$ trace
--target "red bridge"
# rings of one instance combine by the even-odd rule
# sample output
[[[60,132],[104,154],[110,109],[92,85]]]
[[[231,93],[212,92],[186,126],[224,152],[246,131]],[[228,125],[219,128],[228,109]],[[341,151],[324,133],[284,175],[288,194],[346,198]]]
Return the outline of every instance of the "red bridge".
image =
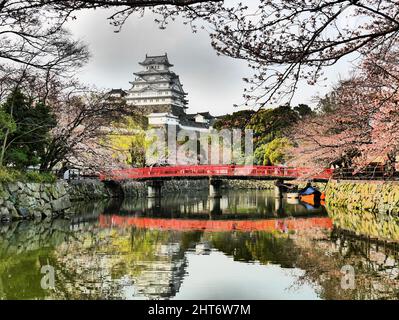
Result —
[[[327,180],[331,178],[333,169],[326,169],[321,173],[316,175],[312,175],[312,170],[308,168],[298,168],[278,166],[254,166],[232,165],[196,165],[194,166],[180,166],[158,167],[153,167],[135,168],[116,170],[100,174],[100,180],[113,181],[127,180],[131,179],[140,180],[147,180],[158,179],[162,180],[179,178],[183,179],[188,178],[198,178],[202,177],[207,178],[213,177],[233,179],[268,179],[273,180],[278,179],[291,180],[303,177],[314,180]]]

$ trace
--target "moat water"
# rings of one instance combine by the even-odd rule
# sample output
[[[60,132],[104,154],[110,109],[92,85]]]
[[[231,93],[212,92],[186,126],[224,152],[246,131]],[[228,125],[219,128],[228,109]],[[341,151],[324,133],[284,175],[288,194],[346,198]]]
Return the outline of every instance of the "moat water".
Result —
[[[346,231],[331,217],[323,206],[316,207],[293,201],[275,199],[271,191],[247,191],[225,191],[221,199],[209,199],[205,193],[195,191],[182,194],[167,195],[160,200],[141,198],[122,201],[83,203],[75,204],[76,215],[68,219],[58,219],[41,222],[25,221],[0,226],[0,299],[399,299],[399,246],[390,239],[378,239],[356,232],[356,226]]]

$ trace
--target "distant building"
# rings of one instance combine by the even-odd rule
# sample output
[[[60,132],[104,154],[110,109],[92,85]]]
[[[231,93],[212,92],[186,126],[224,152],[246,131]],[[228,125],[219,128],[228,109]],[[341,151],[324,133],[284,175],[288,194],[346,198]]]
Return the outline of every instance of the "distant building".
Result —
[[[193,121],[194,121],[197,123],[203,123],[209,125],[213,125],[214,121],[215,121],[215,117],[214,117],[208,112],[199,112],[201,113],[191,114],[187,114],[187,119]]]
[[[158,56],[146,56],[143,62],[139,63],[143,68],[141,71],[134,73],[135,77],[134,81],[130,82],[132,86],[129,90],[125,91],[121,89],[114,89],[109,92],[110,98],[117,99],[125,99],[127,104],[140,113],[146,115],[150,125],[155,126],[175,125],[181,129],[199,131],[197,132],[209,131],[216,119],[208,112],[204,112],[193,114],[187,114],[186,110],[188,106],[187,94],[184,90],[178,75],[169,69],[174,66],[169,62],[167,54]]]
[[[108,93],[108,97],[113,98],[125,98],[127,94],[127,92],[121,89],[113,89]]]

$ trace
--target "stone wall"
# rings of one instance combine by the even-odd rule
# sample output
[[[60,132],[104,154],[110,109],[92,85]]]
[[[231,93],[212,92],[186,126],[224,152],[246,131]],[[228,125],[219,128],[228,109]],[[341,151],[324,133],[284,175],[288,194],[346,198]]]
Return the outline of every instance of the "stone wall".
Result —
[[[381,212],[391,214],[397,214],[399,211],[399,182],[371,181],[347,181],[343,180],[339,181],[335,180],[331,180],[326,187],[326,203],[331,207],[338,207],[345,208],[349,210],[359,210],[371,212]]]
[[[240,180],[226,179],[224,180],[223,181],[222,188],[225,189],[256,189],[260,190],[273,189],[274,187],[275,181],[269,180]]]
[[[135,181],[126,181],[121,184],[124,196],[129,198],[134,197],[145,196],[147,192],[147,190],[145,182]]]
[[[189,179],[183,180],[177,179],[175,180],[168,180],[164,181],[161,192],[163,194],[181,192],[185,192],[191,190],[195,191],[202,190],[207,190],[209,183],[207,179]],[[145,196],[147,192],[147,186],[145,182],[133,181],[128,181],[121,184],[123,192],[126,197]]]
[[[72,201],[88,199],[100,199],[116,197],[118,196],[118,192],[113,191],[112,188],[97,180],[70,181],[70,193]],[[165,180],[162,189],[162,194],[191,191],[206,191],[209,187],[209,183],[208,179],[173,179],[171,180]],[[223,179],[222,188],[227,189],[256,189],[260,190],[273,189],[274,187],[275,181],[269,180],[237,180]],[[137,181],[126,181],[120,183],[121,191],[125,197],[134,197],[145,196],[147,192],[147,186],[145,182]],[[318,183],[312,184],[323,191],[326,184]],[[306,183],[293,181],[288,183],[298,183],[300,188],[304,187]]]
[[[65,213],[70,208],[71,204],[68,192],[68,187],[66,183],[62,181],[54,183],[47,183],[43,184],[35,183],[23,183],[19,182],[13,183],[4,183],[0,184],[0,220],[5,221],[34,218],[39,219],[46,217],[52,217],[61,213]]]
[[[110,198],[112,194],[111,192],[101,181],[93,179],[87,179],[83,180],[73,180],[69,181],[68,190],[70,197],[71,201],[90,200],[96,200],[101,199]]]
[[[112,190],[97,180],[78,180],[69,182],[61,181],[43,184],[37,183],[23,183],[21,182],[0,184],[0,221],[6,222],[12,220],[33,219],[40,220],[44,218],[56,216],[62,214],[74,214],[77,208],[72,206],[71,202],[107,199],[115,196]]]
[[[180,192],[193,191],[208,190],[209,185],[209,181],[206,179],[192,179],[182,180],[176,179],[178,180],[173,180],[165,181],[164,185],[162,188],[162,192],[167,193],[173,193]]]
[[[326,187],[326,206],[329,216],[334,220],[334,225],[359,235],[363,235],[380,239],[392,240],[399,241],[399,183],[395,182],[373,181],[339,181],[331,180]]]

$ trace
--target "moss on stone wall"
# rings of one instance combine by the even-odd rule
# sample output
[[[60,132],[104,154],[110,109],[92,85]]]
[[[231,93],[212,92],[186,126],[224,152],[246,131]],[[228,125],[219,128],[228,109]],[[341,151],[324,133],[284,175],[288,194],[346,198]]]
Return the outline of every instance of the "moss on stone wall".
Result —
[[[326,193],[326,203],[331,207],[339,207],[351,210],[359,210],[371,212],[379,212],[391,214],[397,214],[399,211],[399,183],[393,182],[349,181],[336,181],[332,180],[328,184],[325,191]]]
[[[332,219],[335,226],[355,233],[358,235],[367,236],[384,240],[395,241],[399,241],[399,217],[396,215],[365,211],[355,209],[351,210],[335,207],[327,206],[327,210],[329,215]]]
[[[341,228],[352,231],[358,234],[390,240],[399,240],[399,183],[395,182],[349,181],[339,181],[331,180],[326,187],[326,207],[335,225]]]

